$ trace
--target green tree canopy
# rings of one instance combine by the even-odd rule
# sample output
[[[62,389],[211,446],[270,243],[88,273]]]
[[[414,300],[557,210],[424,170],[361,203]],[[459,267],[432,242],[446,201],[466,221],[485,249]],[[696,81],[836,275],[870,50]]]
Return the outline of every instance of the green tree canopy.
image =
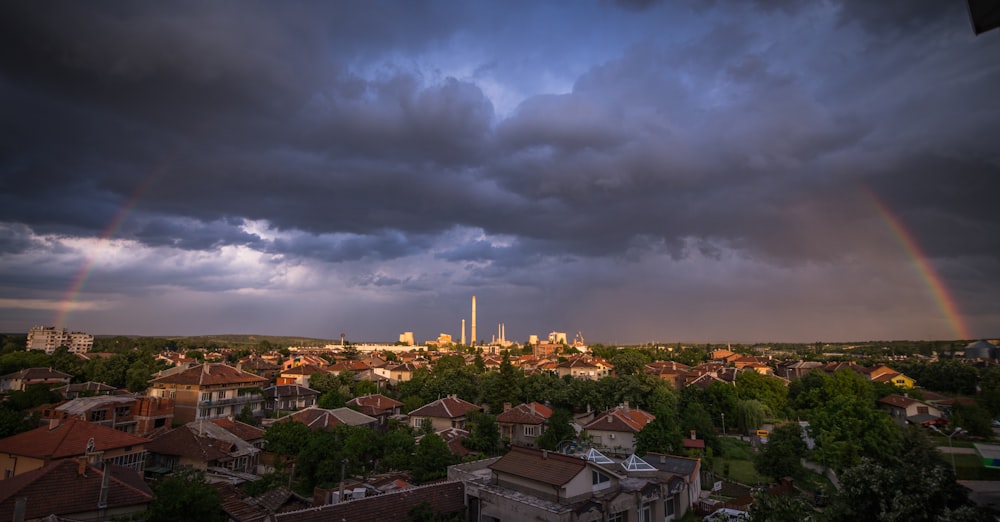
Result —
[[[415,482],[420,484],[446,476],[448,466],[453,464],[458,460],[450,451],[444,440],[435,433],[430,433],[421,438],[413,456],[412,467],[412,477]]]
[[[179,520],[218,521],[226,520],[218,491],[205,481],[203,472],[192,470],[180,470],[158,481],[154,487],[154,496],[147,513],[149,522],[174,522]]]
[[[576,438],[576,432],[572,425],[573,419],[572,414],[567,410],[563,408],[555,408],[551,417],[546,421],[544,431],[535,441],[537,445],[541,448],[549,450],[558,450],[560,442]]]
[[[796,422],[775,427],[770,434],[768,442],[759,453],[755,456],[754,461],[755,466],[758,471],[775,479],[779,479],[786,476],[799,477],[803,475],[804,469],[801,463],[801,458],[805,457],[808,451],[806,444],[802,437],[802,428]]]

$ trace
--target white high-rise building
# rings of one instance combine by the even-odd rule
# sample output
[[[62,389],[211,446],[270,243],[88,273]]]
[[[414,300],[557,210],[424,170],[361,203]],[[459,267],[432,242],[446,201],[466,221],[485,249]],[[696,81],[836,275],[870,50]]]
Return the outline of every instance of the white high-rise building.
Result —
[[[93,335],[81,332],[68,332],[66,328],[58,329],[54,327],[34,326],[27,334],[27,350],[41,350],[50,355],[61,346],[66,346],[70,352],[79,353],[85,353],[92,349],[94,340]]]

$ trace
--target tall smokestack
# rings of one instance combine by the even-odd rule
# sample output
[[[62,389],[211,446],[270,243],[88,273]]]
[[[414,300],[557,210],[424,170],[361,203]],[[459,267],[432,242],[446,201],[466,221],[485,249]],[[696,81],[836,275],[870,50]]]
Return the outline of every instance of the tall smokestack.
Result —
[[[476,297],[474,294],[472,297],[471,326],[471,342],[474,347],[477,343],[476,320]]]
[[[465,319],[462,319],[461,330],[461,345],[466,345],[466,323]]]

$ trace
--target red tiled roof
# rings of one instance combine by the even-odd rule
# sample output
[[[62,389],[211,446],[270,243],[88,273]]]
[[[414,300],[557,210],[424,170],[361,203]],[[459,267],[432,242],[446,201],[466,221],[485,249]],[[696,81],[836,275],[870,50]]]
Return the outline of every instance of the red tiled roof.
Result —
[[[298,366],[297,366],[281,371],[281,376],[298,375],[312,375],[316,373],[325,373],[327,370],[311,364],[303,364]]]
[[[588,462],[578,457],[574,457],[558,453],[532,449],[514,445],[509,452],[488,467],[499,472],[508,474],[551,485],[561,486],[566,484],[586,468]]]
[[[476,405],[453,396],[449,396],[433,402],[410,412],[409,416],[444,418],[452,419],[464,416],[469,412],[475,410],[480,410],[480,407]]]
[[[553,414],[552,410],[545,406],[536,402],[529,404],[521,404],[497,415],[496,420],[498,422],[514,424],[542,424]]]
[[[94,451],[102,451],[146,444],[150,440],[104,426],[75,419],[66,419],[61,421],[52,421],[49,425],[8,437],[0,440],[0,452],[41,459],[61,459],[85,455],[89,439],[94,439]]]
[[[213,419],[211,422],[223,428],[245,441],[250,442],[263,439],[265,431],[261,429],[245,423],[226,418]]]
[[[205,436],[199,437],[194,430],[185,425],[171,430],[158,437],[147,445],[146,449],[152,453],[184,457],[201,462],[209,462],[229,458],[232,450],[231,444],[221,440]]]
[[[918,400],[900,395],[896,394],[891,394],[876,401],[881,403],[900,408],[906,408],[911,405],[921,403]]]
[[[74,460],[60,460],[38,469],[0,481],[0,520],[13,520],[15,501],[22,496],[27,498],[24,518],[29,520],[42,518],[52,514],[65,516],[96,511],[101,492],[104,471],[94,466],[85,466],[83,476],[79,472],[80,464]],[[106,500],[108,510],[148,504],[152,499],[152,492],[135,471],[109,464],[106,469],[110,474]]]
[[[185,370],[151,380],[151,384],[192,385],[204,386],[209,385],[242,384],[254,385],[268,382],[268,379],[235,368],[222,363],[207,363],[193,366]]]
[[[650,422],[656,418],[653,415],[640,409],[630,408],[620,406],[601,414],[583,428],[587,430],[616,431],[623,432],[639,432]]]
[[[357,406],[361,412],[370,415],[377,415],[403,406],[403,403],[380,394],[371,394],[351,399],[347,404]]]
[[[377,419],[356,411],[347,408],[325,409],[315,406],[311,406],[288,415],[277,420],[274,422],[282,422],[295,421],[303,423],[313,430],[325,430],[340,425],[358,426],[376,423]]]

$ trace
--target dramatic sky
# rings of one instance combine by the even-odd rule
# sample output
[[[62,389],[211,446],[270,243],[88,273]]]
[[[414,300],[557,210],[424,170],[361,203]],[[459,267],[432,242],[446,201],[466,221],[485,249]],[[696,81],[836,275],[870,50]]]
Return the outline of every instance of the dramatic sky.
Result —
[[[974,36],[964,1],[609,1],[364,1],[324,2],[4,2],[0,10],[0,332],[25,332],[33,325],[54,325],[96,334],[178,335],[245,333],[393,341],[405,330],[424,340],[446,331],[458,338],[473,295],[478,295],[478,337],[488,341],[502,321],[511,340],[560,330],[605,343],[660,341],[717,342],[988,338],[1000,334],[1000,32]]]

